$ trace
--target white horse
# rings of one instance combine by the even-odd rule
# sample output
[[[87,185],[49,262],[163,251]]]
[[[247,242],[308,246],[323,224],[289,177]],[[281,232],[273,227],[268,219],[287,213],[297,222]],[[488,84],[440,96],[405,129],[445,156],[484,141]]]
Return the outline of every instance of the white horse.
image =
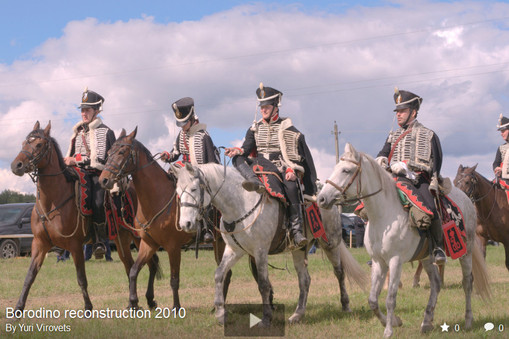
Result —
[[[391,176],[368,155],[358,152],[348,143],[343,155],[326,184],[318,196],[319,207],[330,208],[333,204],[359,200],[363,201],[369,220],[365,235],[365,245],[368,252],[372,257],[372,284],[368,303],[385,328],[384,337],[390,337],[393,333],[393,326],[402,326],[402,321],[395,315],[396,299],[403,263],[411,260],[424,259],[422,262],[430,280],[430,295],[421,326],[421,331],[426,332],[433,329],[432,321],[440,287],[440,280],[437,268],[430,260],[428,250],[423,250],[416,258],[421,237],[416,229],[410,226],[407,212],[400,203],[395,183]],[[490,297],[490,291],[487,279],[486,267],[479,248],[475,243],[476,211],[468,197],[458,188],[454,187],[448,196],[459,206],[463,213],[467,238],[466,240],[467,252],[460,260],[463,276],[462,283],[465,294],[466,307],[465,316],[465,325],[467,329],[471,328],[473,320],[471,305],[472,281],[475,280],[476,291],[485,299]],[[379,310],[378,300],[388,269],[390,272],[388,293],[386,303],[387,317]]]
[[[241,185],[243,178],[236,169],[215,164],[207,164],[194,167],[188,165],[181,169],[174,169],[178,178],[177,191],[181,200],[180,225],[185,232],[196,232],[197,220],[201,218],[210,203],[222,213],[220,231],[227,245],[221,262],[215,271],[215,315],[220,324],[225,324],[225,304],[223,290],[225,275],[242,256],[247,253],[255,259],[258,277],[257,281],[263,304],[262,326],[269,326],[272,318],[272,311],[270,303],[270,292],[272,288],[268,278],[268,259],[269,251],[278,227],[278,214],[284,211],[277,200],[252,192],[245,191]],[[345,274],[363,288],[368,282],[368,276],[346,248],[341,236],[341,218],[337,208],[327,211],[322,211],[323,222],[329,243],[319,239],[320,246],[325,252],[332,265],[340,286],[342,309],[349,312],[349,300],[344,281]],[[297,307],[294,313],[289,319],[290,323],[298,322],[304,317],[310,282],[310,278],[307,268],[307,248],[292,250],[294,266],[298,275],[300,293]]]

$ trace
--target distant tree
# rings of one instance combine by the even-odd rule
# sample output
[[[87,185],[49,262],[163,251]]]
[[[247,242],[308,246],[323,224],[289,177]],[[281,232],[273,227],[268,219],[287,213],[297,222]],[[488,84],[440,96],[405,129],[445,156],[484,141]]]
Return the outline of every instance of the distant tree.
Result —
[[[21,193],[7,189],[0,193],[0,204],[14,203],[27,202],[35,202],[36,198],[34,194],[27,194]]]

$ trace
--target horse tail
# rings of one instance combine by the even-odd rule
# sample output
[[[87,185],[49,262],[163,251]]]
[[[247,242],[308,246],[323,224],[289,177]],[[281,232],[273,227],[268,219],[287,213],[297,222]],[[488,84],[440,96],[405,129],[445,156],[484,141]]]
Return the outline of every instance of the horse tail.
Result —
[[[480,295],[483,301],[487,301],[491,300],[491,291],[487,269],[485,260],[477,243],[474,241],[473,245],[472,266],[473,282],[476,293]]]
[[[350,283],[355,282],[363,291],[367,291],[367,287],[369,283],[369,275],[365,272],[357,261],[352,255],[345,245],[344,241],[341,241],[339,247],[340,257],[343,269]]]
[[[152,264],[155,269],[155,278],[158,280],[162,280],[163,276],[163,272],[161,267],[159,258],[157,255],[157,253],[154,253],[154,254],[151,259],[150,258]]]

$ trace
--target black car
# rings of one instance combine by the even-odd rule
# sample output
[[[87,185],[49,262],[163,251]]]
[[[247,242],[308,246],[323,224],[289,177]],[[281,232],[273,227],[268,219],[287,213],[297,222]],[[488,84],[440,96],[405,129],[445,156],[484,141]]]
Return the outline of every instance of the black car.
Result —
[[[342,228],[342,232],[343,238],[346,244],[351,247],[362,247],[364,235],[365,223],[360,217],[352,213],[341,213]],[[351,242],[350,241],[350,234],[352,235]]]
[[[12,258],[20,255],[21,254],[27,254],[31,252],[31,247],[33,236],[31,228],[31,214],[35,203],[15,203],[13,204],[6,204],[0,205],[0,258]]]

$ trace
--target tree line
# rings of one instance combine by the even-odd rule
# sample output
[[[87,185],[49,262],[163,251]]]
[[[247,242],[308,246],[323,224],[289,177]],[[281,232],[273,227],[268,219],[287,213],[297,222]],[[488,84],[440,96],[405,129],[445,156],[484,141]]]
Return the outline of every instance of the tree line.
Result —
[[[27,194],[21,193],[7,189],[0,193],[0,204],[17,203],[31,202],[35,202],[36,198],[34,194]]]

